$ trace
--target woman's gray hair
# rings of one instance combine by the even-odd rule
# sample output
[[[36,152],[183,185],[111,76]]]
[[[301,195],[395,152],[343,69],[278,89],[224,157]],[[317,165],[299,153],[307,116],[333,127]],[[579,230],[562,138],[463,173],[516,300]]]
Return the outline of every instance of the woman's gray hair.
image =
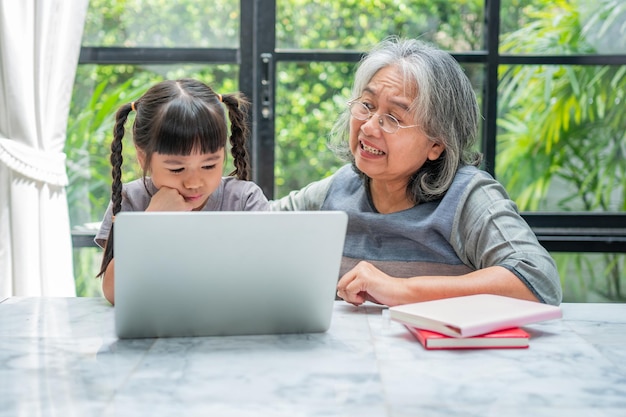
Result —
[[[405,87],[408,94],[416,96],[409,110],[414,114],[415,120],[430,140],[444,145],[445,150],[437,160],[433,161],[428,160],[412,177],[407,187],[407,195],[415,204],[440,199],[449,188],[459,167],[465,165],[479,165],[483,156],[473,148],[477,137],[480,112],[475,94],[470,81],[457,61],[448,53],[419,40],[390,37],[375,46],[361,61],[356,72],[352,92],[352,99],[359,98],[367,85],[377,72],[388,66],[394,66],[404,73]],[[340,156],[354,164],[354,158],[349,149],[349,136],[350,114],[347,108],[340,116],[331,133],[331,148]],[[355,170],[368,182],[367,177],[354,166]]]

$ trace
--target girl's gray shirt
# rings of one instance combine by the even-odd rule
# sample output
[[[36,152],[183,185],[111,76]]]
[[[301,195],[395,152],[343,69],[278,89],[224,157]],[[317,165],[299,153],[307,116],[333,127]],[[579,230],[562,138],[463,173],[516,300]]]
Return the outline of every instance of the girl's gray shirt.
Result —
[[[444,197],[437,201],[419,204],[412,208],[391,214],[380,214],[375,208],[361,178],[354,171],[351,165],[346,165],[326,179],[313,183],[278,200],[270,201],[271,210],[341,210],[347,212],[349,220],[340,275],[353,267],[361,260],[367,260],[391,276],[404,277],[431,275],[460,275],[491,266],[502,266],[516,275],[542,302],[557,305],[562,301],[562,293],[559,276],[554,260],[538,241],[531,228],[519,214],[516,204],[511,200],[502,185],[484,171],[469,166],[460,168]]]
[[[223,177],[219,186],[207,201],[202,211],[260,211],[269,210],[269,202],[261,189],[255,182],[240,180],[234,177]],[[145,211],[149,204],[152,196],[158,191],[149,177],[145,178],[145,186],[142,178],[123,185],[121,211]],[[112,204],[110,201],[99,230],[94,239],[96,244],[102,248],[108,238],[112,221]]]

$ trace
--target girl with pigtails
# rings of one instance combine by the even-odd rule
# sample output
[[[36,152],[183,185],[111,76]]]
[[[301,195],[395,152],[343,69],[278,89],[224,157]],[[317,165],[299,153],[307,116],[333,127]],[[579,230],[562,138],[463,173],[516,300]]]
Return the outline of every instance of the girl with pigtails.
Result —
[[[165,80],[155,85],[136,101],[123,105],[117,112],[110,158],[112,166],[112,197],[94,241],[105,250],[99,275],[102,279],[102,290],[106,299],[114,305],[114,274],[113,229],[115,215],[121,211],[228,211],[269,210],[268,202],[260,187],[250,181],[250,167],[246,144],[249,133],[247,114],[249,103],[241,93],[219,95],[207,85],[194,79]],[[126,121],[131,112],[136,113],[132,129],[132,137],[139,163],[143,171],[143,177],[122,185],[122,152]],[[225,160],[227,138],[230,142],[230,149],[235,169],[227,176],[222,176]],[[228,129],[224,107],[228,110],[230,125],[230,139]]]

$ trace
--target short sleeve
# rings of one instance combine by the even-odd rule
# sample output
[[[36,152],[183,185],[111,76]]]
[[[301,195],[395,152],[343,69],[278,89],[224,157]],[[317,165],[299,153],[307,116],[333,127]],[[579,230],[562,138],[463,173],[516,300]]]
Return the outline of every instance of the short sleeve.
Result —
[[[559,274],[553,259],[544,247],[540,244],[531,228],[520,215],[515,204],[508,196],[502,185],[488,175],[478,175],[468,184],[461,202],[458,207],[452,230],[451,242],[462,261],[476,269],[480,269],[492,266],[501,266],[511,271],[543,302],[556,305],[560,304],[562,296]]]

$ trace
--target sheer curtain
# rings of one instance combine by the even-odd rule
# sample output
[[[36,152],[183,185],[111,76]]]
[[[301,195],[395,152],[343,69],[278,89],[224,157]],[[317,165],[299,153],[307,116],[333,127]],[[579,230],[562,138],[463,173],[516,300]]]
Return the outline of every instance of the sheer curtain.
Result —
[[[70,228],[65,187],[67,183],[64,148],[67,119],[87,8],[89,0],[0,0],[0,300],[7,296],[75,296]]]

